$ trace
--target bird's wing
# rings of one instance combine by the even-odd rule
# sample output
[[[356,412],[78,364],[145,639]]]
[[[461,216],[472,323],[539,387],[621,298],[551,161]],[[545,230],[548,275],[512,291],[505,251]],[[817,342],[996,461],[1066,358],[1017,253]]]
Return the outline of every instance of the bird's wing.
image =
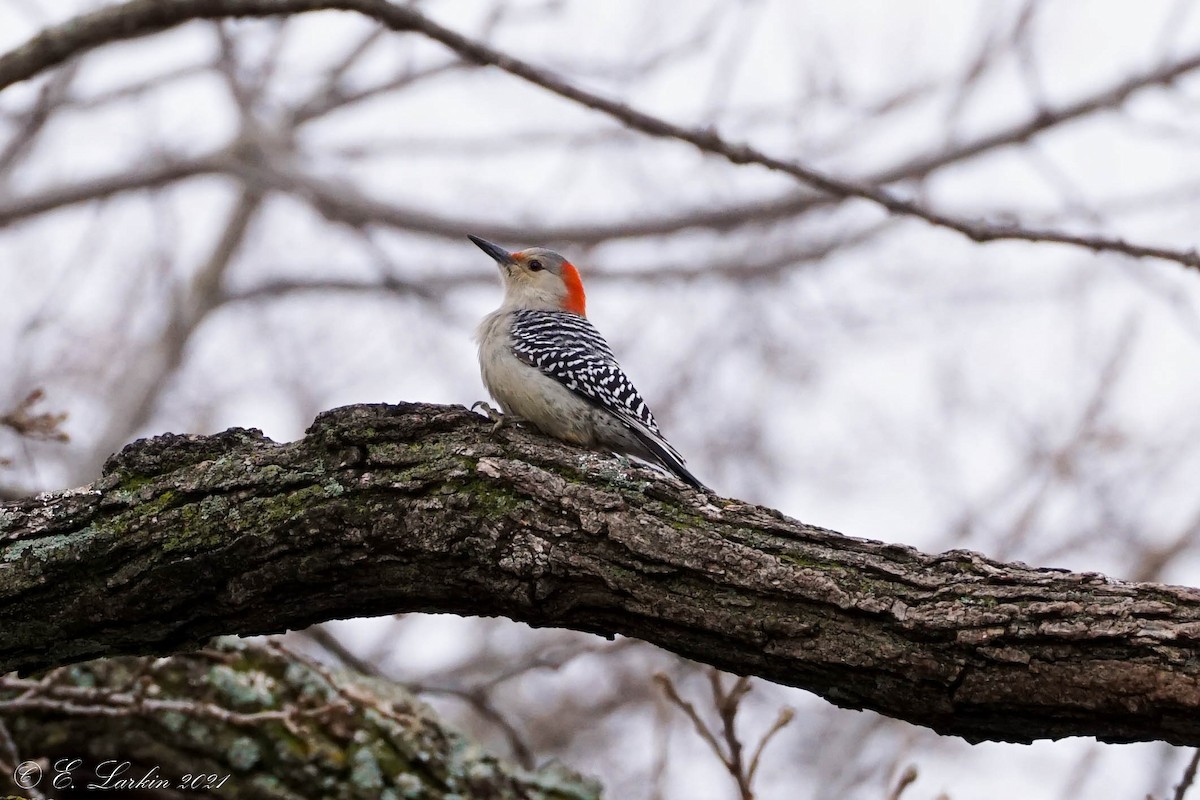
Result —
[[[634,432],[652,452],[659,456],[664,465],[699,486],[698,482],[686,469],[684,460],[662,435],[649,407],[621,368],[603,336],[586,318],[567,312],[522,310],[515,312],[512,326],[513,352],[518,358],[559,382],[576,394],[611,413]]]

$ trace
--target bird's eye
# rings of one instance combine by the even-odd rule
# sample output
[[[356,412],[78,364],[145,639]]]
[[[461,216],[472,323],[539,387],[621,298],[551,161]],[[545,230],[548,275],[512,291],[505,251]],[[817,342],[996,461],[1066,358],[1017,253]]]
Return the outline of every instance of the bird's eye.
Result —
[[[540,271],[544,269],[544,268],[540,260],[534,259],[529,261],[527,265],[531,271]]]

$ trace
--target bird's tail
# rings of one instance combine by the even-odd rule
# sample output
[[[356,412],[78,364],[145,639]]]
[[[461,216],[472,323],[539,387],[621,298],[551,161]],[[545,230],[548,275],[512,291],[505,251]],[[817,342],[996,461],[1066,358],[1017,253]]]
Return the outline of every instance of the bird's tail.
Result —
[[[635,424],[630,426],[631,431],[652,457],[650,460],[665,468],[686,483],[699,490],[707,492],[711,491],[689,471],[682,457],[666,440],[641,426]]]

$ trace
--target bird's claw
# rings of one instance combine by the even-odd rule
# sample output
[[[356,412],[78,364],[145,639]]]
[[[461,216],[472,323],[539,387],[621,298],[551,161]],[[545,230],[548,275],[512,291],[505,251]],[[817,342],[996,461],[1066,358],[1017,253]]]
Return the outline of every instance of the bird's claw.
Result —
[[[490,432],[493,436],[503,427],[507,424],[519,421],[519,418],[511,415],[507,415],[493,408],[490,404],[485,401],[477,401],[470,406],[472,411],[479,408],[488,419],[494,423]]]

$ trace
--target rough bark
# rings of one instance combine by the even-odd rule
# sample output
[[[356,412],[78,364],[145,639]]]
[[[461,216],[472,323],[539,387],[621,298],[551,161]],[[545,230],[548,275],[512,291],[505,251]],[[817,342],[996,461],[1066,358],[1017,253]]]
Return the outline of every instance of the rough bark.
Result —
[[[595,800],[600,787],[556,765],[531,773],[505,765],[443,728],[432,712],[396,685],[345,673],[333,673],[275,648],[225,638],[202,650],[169,658],[127,657],[100,660],[55,670],[34,680],[12,681],[0,686],[0,718],[22,758],[38,757],[43,771],[36,790],[73,789],[67,796],[97,796],[86,789],[92,783],[113,796],[188,798],[214,796],[260,800],[419,798],[430,800]],[[11,782],[12,764],[0,776],[0,792],[21,790]]]
[[[489,437],[489,423],[459,406],[351,406],[319,415],[304,440],[280,445],[242,428],[207,437],[167,435],[134,443],[108,461],[102,478],[87,488],[0,505],[0,669],[33,670],[96,656],[176,652],[222,633],[271,633],[334,618],[412,611],[505,616],[536,625],[633,636],[730,671],[806,688],[846,708],[866,708],[972,740],[1018,741],[1089,734],[1108,741],[1153,740],[1200,745],[1200,590],[1113,581],[1100,576],[998,563],[964,550],[931,555],[904,546],[851,538],[792,520],[770,509],[699,494],[649,470],[511,428]]]

